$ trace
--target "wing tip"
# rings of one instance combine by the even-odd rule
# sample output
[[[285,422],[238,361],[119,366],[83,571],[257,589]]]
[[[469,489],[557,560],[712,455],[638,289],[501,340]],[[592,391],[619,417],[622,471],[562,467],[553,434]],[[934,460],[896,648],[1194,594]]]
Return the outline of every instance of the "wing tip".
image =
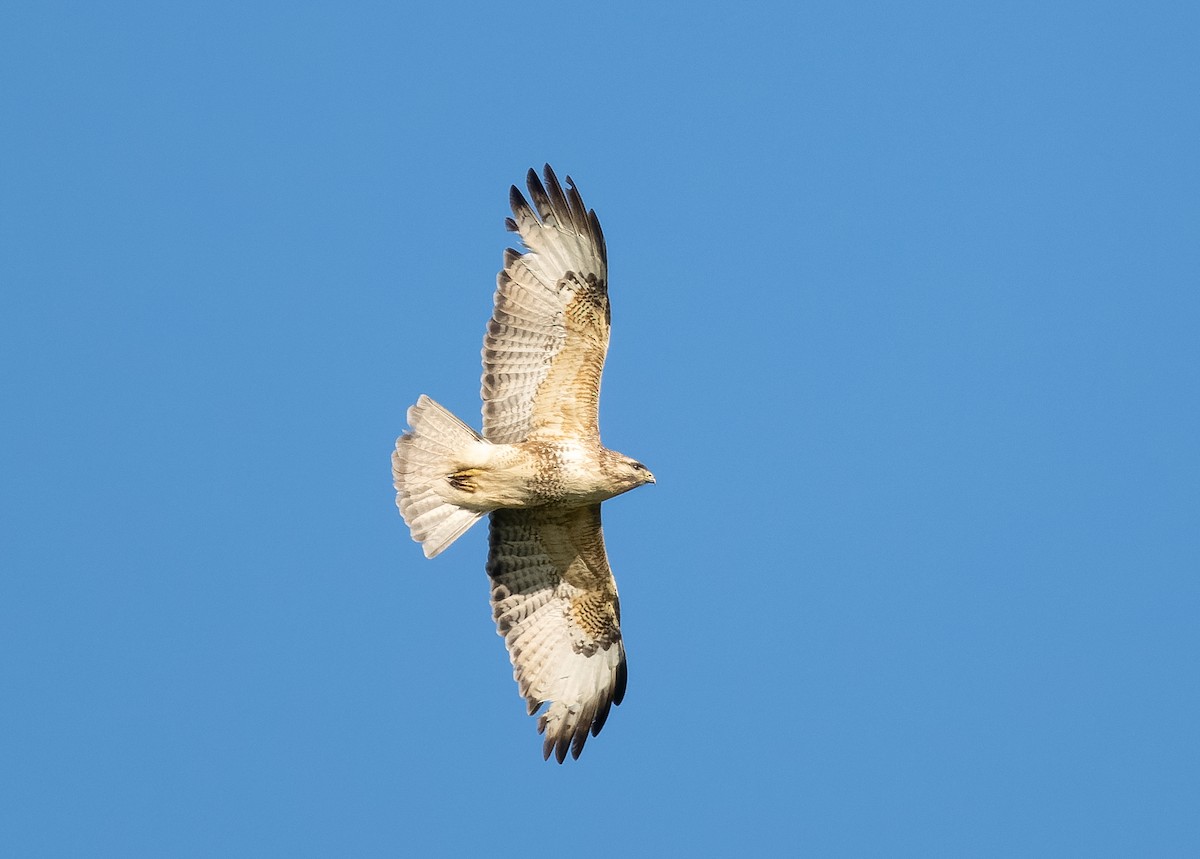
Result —
[[[529,168],[526,178],[526,184],[533,204],[542,222],[546,223],[548,217],[552,217],[550,199],[545,187],[539,178],[537,173],[533,168]]]
[[[532,216],[533,212],[531,206],[518,186],[514,184],[510,186],[509,203],[514,216],[506,219],[506,227],[512,231],[519,231],[519,222],[528,216]]]
[[[624,695],[627,676],[623,648],[621,658],[613,676],[614,683],[612,691],[590,701],[577,710],[553,703],[539,716],[537,730],[543,737],[543,759],[548,760],[552,753],[559,764],[564,762],[568,753],[574,760],[579,758],[589,737],[598,736],[606,722],[612,707],[621,703]],[[537,713],[546,702],[533,698],[526,698],[529,715]]]
[[[565,175],[566,189],[560,182],[552,166],[548,162],[543,165],[542,178],[533,167],[527,169],[526,184],[529,194],[528,199],[517,185],[510,186],[509,201],[514,216],[504,220],[507,231],[521,233],[526,239],[521,227],[532,227],[534,223],[570,230],[590,241],[603,264],[607,266],[607,251],[605,239],[594,209],[588,209],[574,180],[569,174]]]

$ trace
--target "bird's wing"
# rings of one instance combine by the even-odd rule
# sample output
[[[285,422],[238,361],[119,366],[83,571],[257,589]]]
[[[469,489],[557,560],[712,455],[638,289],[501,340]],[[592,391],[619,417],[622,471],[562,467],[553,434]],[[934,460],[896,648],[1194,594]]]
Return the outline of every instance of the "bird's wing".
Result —
[[[484,437],[493,443],[514,443],[536,436],[569,436],[598,440],[598,402],[601,375],[609,340],[610,315],[607,288],[607,259],[605,241],[595,212],[587,209],[569,176],[565,192],[551,168],[546,164],[544,185],[532,168],[526,177],[533,207],[514,185],[509,195],[514,217],[506,221],[509,230],[518,232],[527,252],[507,248],[498,281],[493,314],[484,340],[482,388]]]
[[[491,514],[487,571],[491,580],[491,600],[498,633],[504,637],[514,669],[514,677],[532,715],[549,703],[538,723],[538,732],[544,734],[544,758],[553,753],[561,764],[569,750],[577,759],[589,734],[598,735],[613,704],[619,704],[625,693],[627,673],[619,622],[619,600],[603,542],[599,505],[564,510],[548,507],[520,510],[497,510]]]

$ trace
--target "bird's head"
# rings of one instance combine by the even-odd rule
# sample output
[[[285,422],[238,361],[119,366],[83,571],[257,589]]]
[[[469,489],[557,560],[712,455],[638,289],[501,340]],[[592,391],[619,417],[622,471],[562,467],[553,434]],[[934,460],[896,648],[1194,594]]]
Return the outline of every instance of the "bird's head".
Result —
[[[622,463],[624,467],[624,475],[630,483],[630,489],[648,483],[653,484],[656,482],[654,476],[646,466],[640,462],[629,457],[622,457]]]

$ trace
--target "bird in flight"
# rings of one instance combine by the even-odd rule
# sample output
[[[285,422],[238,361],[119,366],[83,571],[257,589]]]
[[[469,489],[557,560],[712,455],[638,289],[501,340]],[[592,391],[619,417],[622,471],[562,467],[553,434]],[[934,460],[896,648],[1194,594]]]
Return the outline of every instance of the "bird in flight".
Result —
[[[545,758],[578,757],[588,736],[599,734],[613,705],[622,703],[627,679],[618,594],[604,546],[600,508],[603,501],[655,480],[644,464],[601,445],[598,421],[599,388],[610,334],[606,244],[595,212],[586,208],[569,175],[564,189],[548,164],[542,181],[532,168],[526,177],[532,205],[515,185],[511,187],[508,230],[519,234],[525,252],[507,248],[482,349],[483,434],[479,434],[424,394],[407,411],[409,430],[398,439],[391,463],[399,511],[428,559],[438,555],[486,513],[491,521],[487,564],[494,620],[508,650],[517,684],[532,716],[546,706],[538,721]]]

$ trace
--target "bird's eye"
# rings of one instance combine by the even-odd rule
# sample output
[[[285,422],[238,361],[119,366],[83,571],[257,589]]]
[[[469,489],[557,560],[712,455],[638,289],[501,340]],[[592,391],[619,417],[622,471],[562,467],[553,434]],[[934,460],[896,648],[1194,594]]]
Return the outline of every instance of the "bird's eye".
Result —
[[[645,466],[641,463],[636,461],[632,463],[632,467],[636,470],[643,471],[647,470]]]

